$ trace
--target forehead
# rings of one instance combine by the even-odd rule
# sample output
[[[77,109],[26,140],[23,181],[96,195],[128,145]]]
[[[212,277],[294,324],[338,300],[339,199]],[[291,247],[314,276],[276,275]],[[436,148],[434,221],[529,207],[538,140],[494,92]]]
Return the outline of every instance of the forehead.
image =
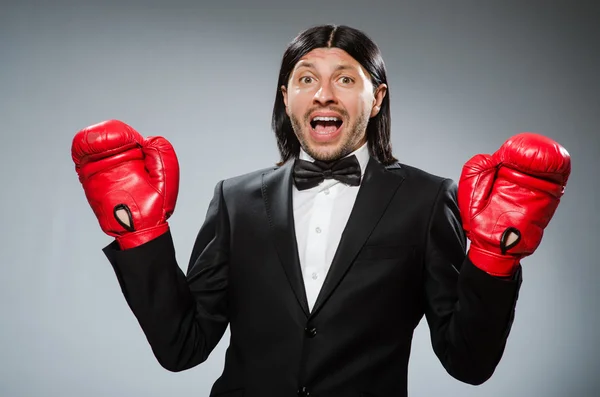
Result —
[[[366,76],[367,74],[366,70],[360,65],[360,63],[345,51],[336,47],[332,48],[321,48],[313,49],[302,57],[299,60],[294,67],[294,70],[304,67],[319,68],[327,68],[332,67],[336,68],[340,67],[351,68],[363,72]]]

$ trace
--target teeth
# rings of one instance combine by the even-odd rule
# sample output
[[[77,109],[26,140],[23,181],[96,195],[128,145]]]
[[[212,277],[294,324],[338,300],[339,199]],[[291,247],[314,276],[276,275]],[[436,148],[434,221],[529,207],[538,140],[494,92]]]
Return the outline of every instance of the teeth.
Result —
[[[313,117],[313,121],[338,121],[340,120],[336,117],[328,117],[318,116],[314,118]]]

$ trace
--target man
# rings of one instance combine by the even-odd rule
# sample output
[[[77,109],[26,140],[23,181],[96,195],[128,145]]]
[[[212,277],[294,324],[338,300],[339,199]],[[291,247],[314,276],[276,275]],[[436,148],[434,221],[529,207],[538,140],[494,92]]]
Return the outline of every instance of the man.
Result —
[[[413,330],[425,314],[431,333],[433,349],[450,375],[466,383],[479,384],[490,378],[502,355],[512,322],[521,279],[520,259],[534,251],[559,202],[570,171],[569,154],[556,143],[536,134],[520,134],[491,155],[476,155],[464,166],[459,191],[452,181],[397,162],[391,153],[389,92],[384,64],[377,46],[360,31],[344,26],[319,26],[302,32],[289,46],[283,57],[273,114],[273,125],[282,159],[276,166],[219,182],[194,246],[186,276],[178,267],[167,220],[174,211],[179,181],[178,160],[169,142],[159,137],[145,139],[126,124],[113,120],[88,127],[74,136],[73,158],[86,194],[103,230],[116,239],[104,250],[116,273],[124,295],[161,365],[172,371],[185,370],[205,361],[230,324],[231,337],[223,373],[213,386],[210,396],[310,396],[314,397],[407,396],[407,371]],[[465,236],[472,241],[467,255]]]

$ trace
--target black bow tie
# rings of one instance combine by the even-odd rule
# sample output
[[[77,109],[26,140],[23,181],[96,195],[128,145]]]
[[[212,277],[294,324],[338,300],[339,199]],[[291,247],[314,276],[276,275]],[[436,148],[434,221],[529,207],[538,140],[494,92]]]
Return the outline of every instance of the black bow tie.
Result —
[[[326,179],[332,178],[351,186],[359,186],[361,179],[361,170],[360,165],[355,155],[332,162],[314,161],[314,162],[298,159],[295,162],[293,172],[294,181],[298,190],[305,190],[317,186]]]

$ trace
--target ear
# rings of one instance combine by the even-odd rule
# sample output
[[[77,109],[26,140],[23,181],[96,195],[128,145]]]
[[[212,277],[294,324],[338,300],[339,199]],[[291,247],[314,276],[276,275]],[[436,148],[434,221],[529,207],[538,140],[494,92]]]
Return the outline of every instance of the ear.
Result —
[[[379,85],[375,91],[374,96],[374,100],[370,116],[371,118],[377,115],[381,109],[381,105],[385,96],[387,92],[387,85],[383,83]]]
[[[289,117],[288,109],[287,106],[288,106],[287,97],[287,89],[285,85],[282,85],[280,89],[283,97],[283,99],[285,106],[286,113]]]

